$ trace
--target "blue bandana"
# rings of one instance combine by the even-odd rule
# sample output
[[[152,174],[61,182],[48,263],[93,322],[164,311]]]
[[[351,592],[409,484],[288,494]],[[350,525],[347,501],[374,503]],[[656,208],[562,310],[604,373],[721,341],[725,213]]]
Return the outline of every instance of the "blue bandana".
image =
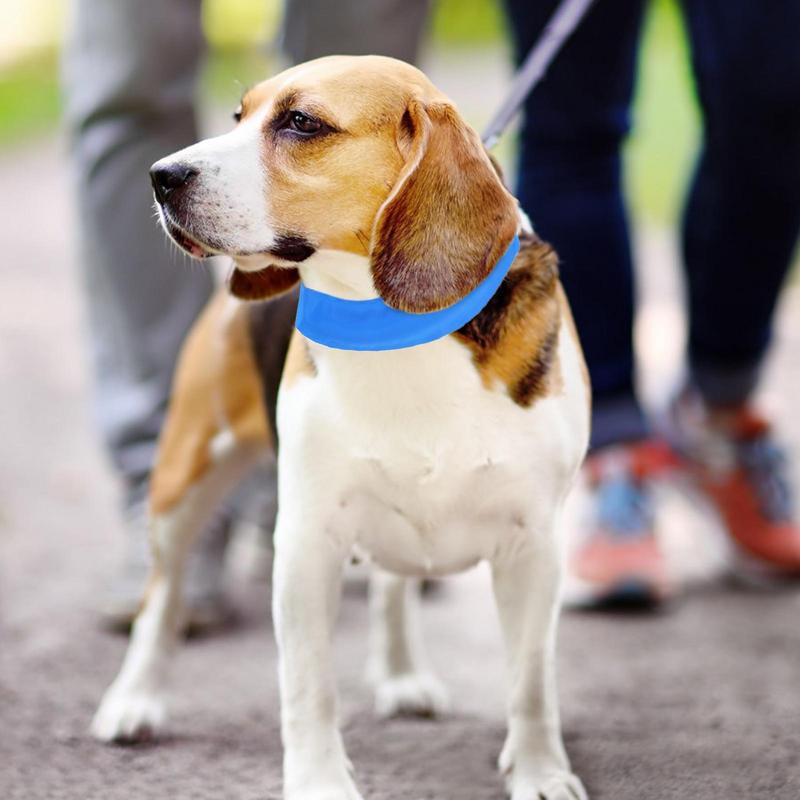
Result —
[[[451,306],[428,313],[411,313],[392,308],[379,298],[367,300],[347,300],[316,291],[301,284],[295,325],[298,330],[311,341],[336,349],[358,351],[381,351],[407,348],[431,342],[453,333],[471,320],[483,309],[499,288],[519,250],[519,239],[515,236],[508,248],[487,277],[471,292]]]

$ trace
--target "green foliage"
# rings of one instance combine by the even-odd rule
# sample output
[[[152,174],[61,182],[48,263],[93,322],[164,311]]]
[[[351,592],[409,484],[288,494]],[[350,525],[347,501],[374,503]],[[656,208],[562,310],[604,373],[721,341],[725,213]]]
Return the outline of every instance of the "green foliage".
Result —
[[[497,42],[504,35],[505,27],[502,4],[502,0],[435,0],[432,9],[431,31],[434,40],[443,44],[460,46],[493,43]]]
[[[54,51],[45,51],[29,57],[8,67],[0,69],[0,146],[5,146],[22,140],[32,133],[50,131],[57,127],[61,110],[58,81],[57,58]]]
[[[235,49],[224,48],[214,51],[206,63],[201,82],[201,92],[215,103],[230,106],[231,113],[245,90],[276,70],[273,61],[261,48]]]
[[[203,25],[206,36],[212,49],[243,49],[259,45],[274,35],[280,20],[282,4],[279,0],[204,0],[202,5]]]
[[[671,224],[678,216],[700,134],[700,122],[692,82],[687,45],[682,22],[675,0],[654,0],[646,22],[634,110],[634,130],[626,148],[626,179],[631,206],[636,217],[656,224]]]

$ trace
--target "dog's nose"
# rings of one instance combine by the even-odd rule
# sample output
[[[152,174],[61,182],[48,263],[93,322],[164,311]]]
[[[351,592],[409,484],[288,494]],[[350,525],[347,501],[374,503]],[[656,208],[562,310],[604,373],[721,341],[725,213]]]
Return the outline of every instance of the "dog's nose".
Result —
[[[164,162],[158,161],[151,167],[150,174],[153,190],[158,201],[163,204],[173,192],[189,183],[198,173],[196,169],[184,163],[178,162]]]

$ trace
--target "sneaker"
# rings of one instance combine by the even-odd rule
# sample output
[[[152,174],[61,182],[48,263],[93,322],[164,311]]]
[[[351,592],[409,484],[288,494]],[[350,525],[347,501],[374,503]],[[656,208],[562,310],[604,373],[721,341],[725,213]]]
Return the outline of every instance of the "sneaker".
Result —
[[[685,390],[672,404],[669,415],[670,435],[689,475],[718,512],[733,545],[736,565],[744,573],[756,577],[800,576],[800,527],[796,519],[785,451],[776,440],[768,422],[747,404],[733,408],[710,409],[694,390]]]
[[[223,589],[225,554],[229,536],[230,518],[220,513],[194,546],[187,562],[184,584],[184,633],[204,633],[221,626],[231,617]],[[100,610],[103,626],[114,632],[127,633],[142,604],[151,558],[148,538],[146,505],[142,502],[129,507],[125,515],[126,549],[122,563],[106,593]]]
[[[585,607],[616,607],[643,608],[657,605],[670,597],[671,589],[665,560],[655,533],[653,505],[649,483],[670,463],[670,451],[661,443],[653,439],[605,448],[587,458],[586,466],[592,497],[593,520],[589,532],[572,556],[570,603]]]

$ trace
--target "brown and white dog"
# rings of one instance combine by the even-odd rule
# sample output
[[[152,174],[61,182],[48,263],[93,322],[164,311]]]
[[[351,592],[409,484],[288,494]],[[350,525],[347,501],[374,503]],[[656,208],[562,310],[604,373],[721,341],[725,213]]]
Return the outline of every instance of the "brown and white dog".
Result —
[[[444,689],[427,670],[411,624],[417,593],[406,590],[408,577],[443,575],[489,560],[510,668],[509,731],[499,762],[513,800],[585,798],[585,790],[570,769],[561,738],[555,683],[554,649],[562,565],[558,518],[587,447],[589,390],[580,348],[558,279],[556,255],[533,234],[476,136],[451,103],[417,69],[393,59],[370,57],[330,57],[295,67],[246,92],[233,132],[195,145],[154,164],[152,174],[162,223],[177,244],[196,258],[222,253],[234,258],[229,293],[216,297],[194,327],[182,354],[151,490],[153,573],[122,670],[106,694],[92,724],[100,740],[126,740],[157,730],[164,721],[166,663],[176,635],[182,568],[189,545],[222,497],[280,437],[273,613],[279,647],[285,796],[291,800],[354,800],[358,797],[338,729],[330,641],[344,563],[355,548],[374,562],[371,662],[379,711],[432,713],[444,707]],[[507,277],[485,309],[459,331],[428,344],[383,352],[344,351],[316,344],[291,329],[298,283],[347,299],[381,298],[397,310],[427,312],[449,306],[480,284],[517,234],[523,243]]]

